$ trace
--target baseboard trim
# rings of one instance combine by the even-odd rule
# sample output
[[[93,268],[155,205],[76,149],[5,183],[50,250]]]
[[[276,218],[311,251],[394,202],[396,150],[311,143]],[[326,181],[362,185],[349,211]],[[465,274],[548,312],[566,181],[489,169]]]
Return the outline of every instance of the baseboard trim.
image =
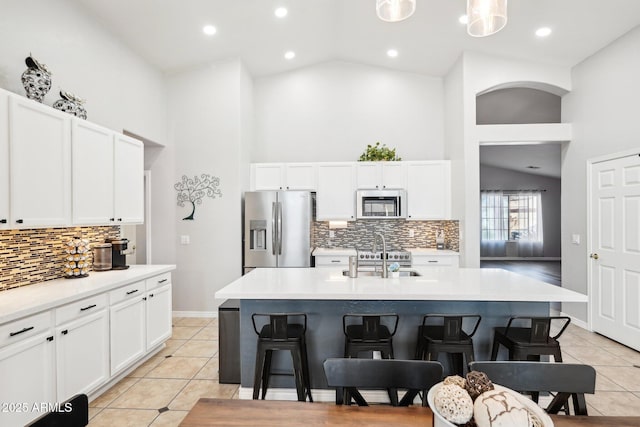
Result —
[[[570,318],[572,324],[588,331],[591,331],[588,326],[587,322],[585,322],[575,317],[561,311],[560,311],[552,309],[551,308],[550,313],[555,316],[566,316]]]
[[[297,401],[297,393],[295,388],[269,388],[264,400],[282,400]],[[374,403],[383,403],[390,404],[387,391],[375,390],[365,391],[360,391],[363,397],[367,402]],[[329,389],[312,389],[311,392],[314,402],[335,402],[335,390]],[[251,400],[253,396],[253,388],[240,386],[238,394],[239,399],[247,400]],[[419,402],[419,397],[416,397],[416,402]]]
[[[481,257],[480,260],[483,261],[561,261],[561,257]]]
[[[173,311],[172,314],[175,317],[198,317],[211,318],[215,318],[219,317],[217,312],[203,311]]]

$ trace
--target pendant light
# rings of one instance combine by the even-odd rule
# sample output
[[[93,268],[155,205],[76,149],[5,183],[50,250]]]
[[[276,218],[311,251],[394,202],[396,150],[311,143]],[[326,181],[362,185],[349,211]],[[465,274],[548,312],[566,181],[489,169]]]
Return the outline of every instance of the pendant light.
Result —
[[[382,20],[388,22],[396,22],[404,20],[412,16],[415,11],[416,5],[416,0],[376,0],[376,8],[377,16]]]
[[[467,14],[468,18],[467,29],[468,34],[474,37],[483,37],[491,35],[501,30],[507,24],[507,0],[467,0]]]

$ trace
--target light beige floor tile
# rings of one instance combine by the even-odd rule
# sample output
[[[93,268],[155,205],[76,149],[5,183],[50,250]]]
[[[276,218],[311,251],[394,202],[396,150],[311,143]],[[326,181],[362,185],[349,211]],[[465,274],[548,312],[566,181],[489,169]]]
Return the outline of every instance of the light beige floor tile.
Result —
[[[219,379],[219,359],[216,357],[212,357],[207,363],[196,375],[193,379]]]
[[[170,339],[165,342],[166,347],[162,350],[155,356],[159,357],[163,357],[166,356],[171,355],[184,344],[188,341],[186,340]]]
[[[592,407],[605,416],[640,416],[640,398],[632,393],[622,392],[603,392],[598,392],[594,395],[587,394],[586,397],[587,403]]]
[[[569,354],[563,349],[562,354],[563,363],[568,363],[581,364],[584,363],[575,358]],[[550,358],[550,361],[556,361],[552,358]]]
[[[189,379],[193,378],[208,361],[208,358],[186,357],[174,357],[167,358],[161,363],[147,374],[146,373],[146,378],[172,378]]]
[[[173,326],[177,326],[184,320],[188,318],[184,317],[180,317],[174,316],[172,319],[172,324]]]
[[[128,377],[121,380],[100,396],[92,401],[89,405],[91,407],[103,408],[106,407],[114,400],[138,382],[139,378],[128,378]]]
[[[153,427],[178,427],[183,419],[187,416],[188,411],[177,411],[171,410],[162,413],[158,416],[150,426]]]
[[[204,397],[211,398],[223,398],[230,399],[239,387],[235,385],[219,384],[216,380],[192,380],[169,405],[170,410],[190,410],[200,398]]]
[[[617,356],[603,348],[599,348],[591,346],[578,347],[562,348],[563,354],[568,354],[582,362],[593,366],[598,365],[623,366],[630,366],[631,364],[627,361]]]
[[[183,388],[188,382],[187,380],[171,379],[153,379],[143,378],[128,390],[111,403],[109,404],[109,408],[125,408],[148,409],[159,409],[168,405]]]
[[[632,364],[640,365],[640,352],[637,351],[625,346],[621,345],[609,347],[605,348],[610,352],[626,360]]]
[[[187,318],[182,318],[177,322],[174,323],[175,326],[200,326],[200,327],[209,325],[212,321],[213,319],[211,318],[193,317],[185,317]]]
[[[121,427],[136,427],[147,426],[159,415],[157,410],[120,409],[112,409],[106,408],[99,413],[95,418],[90,421],[89,426],[92,427],[112,427],[116,426]]]
[[[584,338],[574,334],[569,334],[565,332],[559,339],[562,351],[563,351],[571,347],[578,346],[584,346],[585,342]]]
[[[198,340],[217,340],[218,338],[218,327],[216,326],[206,326],[208,327],[203,327],[201,331],[200,331],[195,335],[191,338]]]
[[[587,405],[587,410],[589,415],[592,416],[598,416],[602,415],[601,413],[592,406],[588,404]]]
[[[597,371],[596,378],[596,388],[595,386],[596,391],[626,391],[622,386],[614,382],[601,373]]]
[[[166,359],[162,356],[156,356],[151,358],[141,365],[128,375],[128,377],[140,378],[143,377],[150,371],[163,361]]]
[[[596,369],[597,373],[603,375],[624,388],[625,390],[635,392],[640,392],[640,368],[632,367],[602,366],[597,366]]]
[[[172,339],[180,340],[191,339],[203,328],[198,326],[174,326],[172,329]]]
[[[89,407],[88,416],[89,416],[89,420],[93,419],[97,414],[103,410],[103,408],[99,407]]]
[[[213,357],[216,353],[218,348],[217,341],[201,340],[197,340],[193,339],[188,341],[175,352],[173,356],[194,357]]]

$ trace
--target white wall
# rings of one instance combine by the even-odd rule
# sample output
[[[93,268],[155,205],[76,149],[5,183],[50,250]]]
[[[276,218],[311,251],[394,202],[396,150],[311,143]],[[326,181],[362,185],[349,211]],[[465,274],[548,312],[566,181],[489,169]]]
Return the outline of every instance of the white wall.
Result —
[[[562,203],[564,207],[562,221],[563,234],[562,239],[563,263],[562,274],[563,286],[587,294],[587,274],[589,263],[589,249],[586,245],[587,226],[586,163],[588,159],[631,149],[640,149],[640,121],[638,117],[638,95],[640,91],[640,58],[638,47],[640,43],[640,28],[636,28],[572,69],[573,89],[571,93],[563,97],[562,112],[563,122],[573,122],[574,138],[564,152],[562,171]],[[587,317],[587,306],[564,304],[563,311],[586,321]],[[583,237],[581,245],[571,244],[571,234],[579,234]]]
[[[443,133],[443,79],[345,62],[330,62],[255,80],[256,141],[251,160],[255,162],[357,160],[368,144],[373,144],[378,141],[396,149],[402,160],[442,159],[444,154]]]
[[[177,208],[173,220],[177,226],[174,242],[177,247],[177,268],[174,279],[180,284],[174,288],[174,311],[215,312],[220,301],[214,300],[214,293],[241,275],[241,195],[243,188],[243,177],[249,166],[242,161],[248,140],[247,131],[251,127],[248,101],[250,90],[250,79],[239,60],[230,60],[182,72],[167,78],[169,109],[169,138],[175,150],[175,171],[172,182],[179,182],[183,174],[191,177],[205,173],[219,177],[222,196],[214,199],[206,197],[196,207],[194,220],[181,220],[191,212],[191,207]],[[190,245],[179,244],[181,235],[190,236]],[[171,196],[175,205],[177,201],[177,192],[170,188]]]

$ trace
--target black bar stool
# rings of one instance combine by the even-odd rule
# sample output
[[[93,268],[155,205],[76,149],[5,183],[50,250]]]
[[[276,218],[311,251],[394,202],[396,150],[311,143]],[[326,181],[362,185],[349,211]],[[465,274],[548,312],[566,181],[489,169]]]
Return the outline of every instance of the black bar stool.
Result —
[[[428,314],[423,317],[422,325],[418,327],[418,335],[415,355],[415,359],[421,360],[437,360],[440,352],[449,353],[452,362],[452,366],[457,374],[464,375],[464,369],[463,356],[465,357],[467,365],[475,360],[472,336],[476,333],[481,320],[481,316],[474,314]],[[462,328],[464,319],[472,319],[475,323],[471,333],[466,333]],[[440,319],[442,323],[436,324],[428,324],[428,319]]]
[[[277,350],[286,350],[291,352],[298,401],[306,401],[307,395],[310,402],[314,402],[311,395],[309,370],[305,337],[307,326],[307,315],[303,313],[253,313],[252,320],[254,330],[258,336],[253,393],[253,399],[258,399],[260,388],[262,383],[262,399],[264,400],[268,388],[271,369],[272,351]],[[256,323],[256,319],[268,320],[268,323],[264,324],[259,332]],[[295,323],[302,319],[303,323]]]
[[[541,355],[553,355],[555,362],[562,362],[562,356],[559,342],[557,340],[567,328],[570,322],[570,318],[565,316],[535,317],[518,316],[510,318],[506,327],[498,327],[494,328],[494,336],[492,349],[491,360],[496,361],[500,343],[509,350],[509,360],[526,360],[539,361]],[[563,324],[559,332],[555,336],[550,336],[551,320],[563,321]],[[514,321],[518,324],[527,323],[530,325],[525,327],[519,326],[511,326]]]
[[[396,332],[399,316],[393,312],[386,314],[349,314],[343,315],[343,332],[345,336],[345,346],[344,357],[352,357],[357,358],[360,352],[371,351],[380,351],[382,358],[389,359],[394,359],[392,339]],[[394,323],[391,332],[388,326],[384,324],[386,319],[388,324]]]

